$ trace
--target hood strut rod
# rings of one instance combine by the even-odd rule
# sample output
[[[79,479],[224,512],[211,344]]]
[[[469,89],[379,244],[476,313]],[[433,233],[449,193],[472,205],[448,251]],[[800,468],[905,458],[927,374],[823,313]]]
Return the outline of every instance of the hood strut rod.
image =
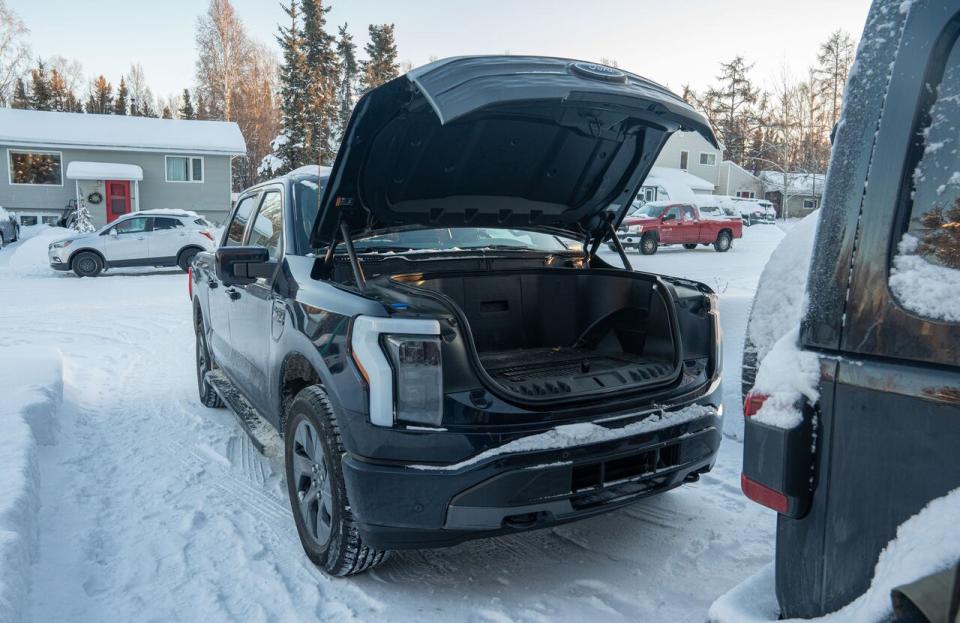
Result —
[[[625,270],[632,271],[632,266],[628,258],[625,250],[611,221],[607,223],[611,239],[623,263]]]
[[[350,261],[357,287],[362,291],[366,289],[366,282],[361,265],[356,254],[350,234],[348,225],[345,221],[341,221],[341,231],[343,239]]]

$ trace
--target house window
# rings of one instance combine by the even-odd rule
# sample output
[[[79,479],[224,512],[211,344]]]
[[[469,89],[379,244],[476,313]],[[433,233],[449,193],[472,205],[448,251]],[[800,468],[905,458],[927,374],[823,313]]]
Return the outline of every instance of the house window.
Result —
[[[175,156],[166,156],[166,182],[191,182],[198,183],[203,181],[203,159],[199,157]]]
[[[812,210],[816,208],[816,199],[803,199],[803,209],[808,210]]]
[[[8,150],[9,178],[11,184],[28,185],[49,185],[62,186],[62,158],[60,152],[19,151]]]
[[[55,226],[58,224],[60,217],[55,215],[42,215],[41,218],[42,223],[46,225]],[[37,217],[30,217],[35,220]]]
[[[39,221],[38,216],[34,215],[20,215],[19,218],[20,225],[24,227],[29,226],[37,225]]]
[[[701,152],[699,155],[699,161],[700,165],[711,166],[716,166],[716,154],[708,152]]]
[[[755,193],[752,191],[738,191],[736,196],[738,197],[745,198],[755,198]]]
[[[688,170],[688,163],[689,151],[680,151],[680,170]]]

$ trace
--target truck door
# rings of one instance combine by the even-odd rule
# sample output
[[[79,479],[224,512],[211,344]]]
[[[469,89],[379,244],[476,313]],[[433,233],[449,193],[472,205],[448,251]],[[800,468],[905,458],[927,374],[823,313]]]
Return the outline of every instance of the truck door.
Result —
[[[680,235],[679,231],[681,224],[680,206],[672,206],[665,211],[661,217],[661,221],[659,230],[660,242],[664,244],[674,244],[679,242]]]
[[[245,394],[258,408],[265,412],[270,410],[266,399],[272,395],[268,383],[268,371],[270,367],[272,336],[272,327],[275,299],[272,278],[258,278],[254,283],[236,286],[238,296],[230,308],[230,333],[237,363],[238,380]],[[264,191],[258,208],[248,227],[244,245],[267,248],[271,261],[279,261],[283,251],[283,193],[279,188]]]
[[[691,205],[685,205],[681,207],[682,220],[678,230],[678,242],[685,244],[693,244],[701,242],[701,229],[702,225],[696,208]]]
[[[214,274],[209,274],[206,279],[209,290],[209,310],[210,335],[208,341],[217,364],[230,376],[236,380],[235,364],[234,360],[235,356],[230,337],[230,311],[236,300],[238,293],[236,286],[224,287],[216,278]],[[258,192],[240,199],[225,230],[221,246],[239,246],[243,244],[244,236],[248,221],[259,197]]]

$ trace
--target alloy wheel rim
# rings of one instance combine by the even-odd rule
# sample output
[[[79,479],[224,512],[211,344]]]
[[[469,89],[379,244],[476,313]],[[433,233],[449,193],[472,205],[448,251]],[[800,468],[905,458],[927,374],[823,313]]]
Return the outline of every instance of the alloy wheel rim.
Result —
[[[292,455],[294,483],[297,496],[298,511],[309,536],[320,546],[326,544],[332,531],[332,489],[322,444],[316,429],[310,422],[304,420],[298,423],[294,437],[294,445]]]
[[[88,273],[92,273],[95,267],[95,264],[93,260],[88,258],[82,258],[80,262],[80,266],[81,272]]]

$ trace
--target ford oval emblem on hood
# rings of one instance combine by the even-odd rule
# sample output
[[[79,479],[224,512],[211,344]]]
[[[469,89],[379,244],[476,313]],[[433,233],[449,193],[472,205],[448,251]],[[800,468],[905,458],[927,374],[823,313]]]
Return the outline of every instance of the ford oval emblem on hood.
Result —
[[[610,82],[621,83],[625,83],[627,79],[626,73],[616,68],[600,64],[584,62],[576,62],[570,67],[574,72],[584,77]]]

